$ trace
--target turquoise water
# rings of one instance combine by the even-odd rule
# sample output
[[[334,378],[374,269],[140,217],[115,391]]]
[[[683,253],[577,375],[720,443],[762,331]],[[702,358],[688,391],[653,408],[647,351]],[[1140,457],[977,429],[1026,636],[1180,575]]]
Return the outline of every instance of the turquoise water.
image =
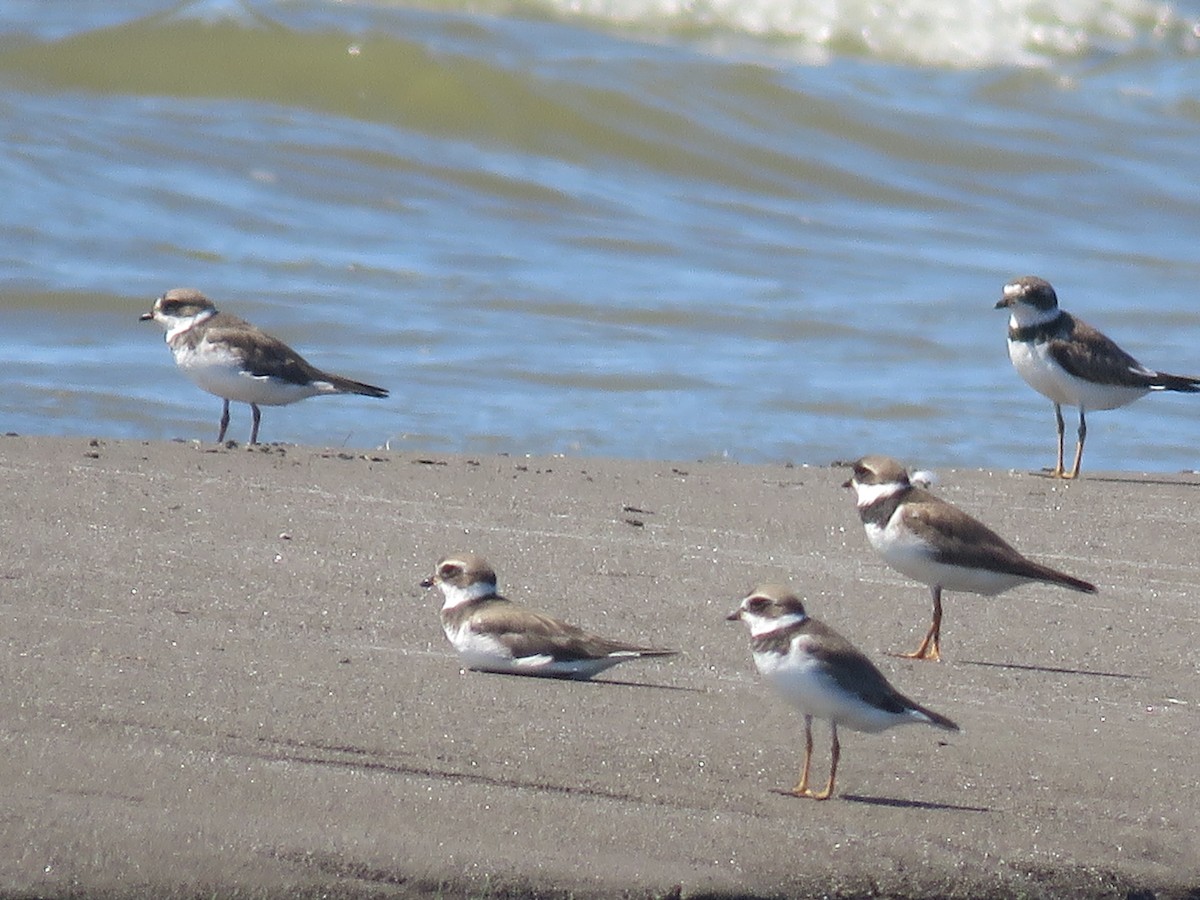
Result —
[[[262,439],[352,447],[820,463],[881,451],[918,463],[1034,468],[1052,461],[1052,407],[1017,379],[1004,352],[1005,315],[992,309],[1007,278],[1036,273],[1054,282],[1064,306],[1109,333],[1147,365],[1200,375],[1200,9],[1195,3],[911,0],[828,4],[783,0],[682,5],[666,0],[520,3],[148,2],[0,1],[0,254],[0,431],[135,438],[215,438],[221,404],[177,373],[157,327],[137,319],[165,289],[189,285],[289,342],[319,366],[392,389],[392,399],[318,398],[264,413]],[[1200,398],[1172,395],[1091,417],[1086,468],[1172,470],[1198,466]],[[248,436],[249,410],[235,405],[231,437]]]

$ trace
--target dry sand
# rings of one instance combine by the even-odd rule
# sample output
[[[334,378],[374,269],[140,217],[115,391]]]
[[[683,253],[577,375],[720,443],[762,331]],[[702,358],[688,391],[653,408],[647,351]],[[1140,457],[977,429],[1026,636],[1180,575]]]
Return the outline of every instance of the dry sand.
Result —
[[[941,664],[897,660],[883,651],[913,649],[929,620],[928,589],[890,572],[868,547],[839,468],[344,453],[334,450],[0,437],[0,617],[0,894],[7,896],[449,896],[874,895],[1200,897],[1199,477],[1101,477],[1067,485],[1019,472],[942,471],[938,492],[986,520],[1028,554],[1099,584],[1096,597],[1030,585],[993,599],[949,594]],[[744,628],[722,618],[755,582],[788,577],[816,614],[857,642],[906,694],[960,721],[961,735],[916,726],[869,736],[845,731],[838,797],[823,804],[772,793],[793,784],[802,755],[800,716],[767,693],[753,669]],[[625,664],[590,684],[463,672],[439,630],[437,596],[416,586],[443,553],[464,548],[487,555],[508,595],[607,635],[682,648],[680,658]],[[818,726],[816,778],[826,774],[829,730]]]

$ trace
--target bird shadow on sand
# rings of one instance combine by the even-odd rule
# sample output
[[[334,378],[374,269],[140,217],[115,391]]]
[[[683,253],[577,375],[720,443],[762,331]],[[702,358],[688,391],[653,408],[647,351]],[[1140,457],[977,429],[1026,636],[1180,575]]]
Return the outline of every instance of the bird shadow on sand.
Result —
[[[584,680],[578,679],[571,679],[577,683],[585,684],[617,686],[687,692],[702,693],[708,692],[703,688],[678,685],[670,685],[614,679],[603,679],[593,678]]]
[[[870,796],[850,794],[840,794],[840,798],[849,802],[875,806],[885,806],[894,808],[983,813],[989,813],[993,811],[990,807],[981,807],[895,798]]]
[[[1147,485],[1200,487],[1200,482],[1188,479],[1195,479],[1198,473],[1190,471],[1181,471],[1177,477],[1156,477],[1145,475],[1095,474],[1082,475],[1077,479],[1063,479],[1054,475],[1050,469],[1027,472],[1031,476],[1047,480],[1069,484],[1075,481],[1084,481],[1102,483]]]
[[[985,667],[1070,675],[1075,675],[1105,678],[1147,680],[1149,676],[1130,673],[1112,672],[1063,667],[976,660],[957,660],[961,664]]]
[[[611,678],[582,678],[567,676],[528,675],[510,672],[494,672],[484,669],[471,668],[470,671],[489,675],[496,675],[532,681],[565,683],[580,685],[614,686],[699,693],[707,693],[706,689],[702,688],[677,685],[661,684]]]

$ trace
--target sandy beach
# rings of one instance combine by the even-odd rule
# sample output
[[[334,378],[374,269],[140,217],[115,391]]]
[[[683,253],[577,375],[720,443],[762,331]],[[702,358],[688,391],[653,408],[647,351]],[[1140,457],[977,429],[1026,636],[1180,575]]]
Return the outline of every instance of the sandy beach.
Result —
[[[1027,472],[941,470],[935,491],[986,521],[1028,555],[1096,583],[1095,597],[1033,584],[994,598],[948,594],[941,664],[886,656],[913,648],[929,623],[929,590],[889,570],[868,546],[841,468],[378,453],[290,446],[233,446],[0,437],[0,617],[0,895],[7,897],[713,896],[1200,897],[1200,567],[1200,476],[1104,475],[1065,485]],[[959,721],[960,735],[917,726],[868,736],[844,730],[837,796],[822,804],[773,793],[794,783],[803,753],[801,716],[768,693],[753,668],[745,628],[723,618],[756,582],[789,579],[814,613],[855,642],[905,694]],[[417,586],[444,553],[479,551],[495,564],[504,594],[608,636],[680,648],[679,658],[628,663],[587,684],[464,672],[439,629],[437,593]],[[818,723],[815,777],[828,766],[828,727]]]

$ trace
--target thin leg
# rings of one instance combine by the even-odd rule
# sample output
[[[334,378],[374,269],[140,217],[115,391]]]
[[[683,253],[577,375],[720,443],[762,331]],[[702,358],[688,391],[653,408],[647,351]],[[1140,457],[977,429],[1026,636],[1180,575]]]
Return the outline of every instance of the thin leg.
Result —
[[[252,414],[253,418],[252,429],[249,444],[254,446],[257,442],[259,427],[261,419],[261,412],[257,404],[251,403]]]
[[[1087,429],[1084,409],[1081,405],[1079,420],[1078,439],[1073,468],[1069,474],[1064,474],[1063,477],[1069,479],[1074,479],[1078,477],[1082,458]]]
[[[219,433],[217,441],[218,444],[223,443],[230,420],[230,408],[228,399],[224,399],[223,404],[223,412],[220,421]]]
[[[940,661],[940,628],[942,617],[941,586],[934,585],[931,589],[933,604],[933,616],[931,626],[917,649],[911,653],[899,654],[900,657],[936,661]]]
[[[823,791],[819,793],[811,793],[810,795],[813,799],[820,800],[827,800],[833,793],[840,754],[840,745],[838,737],[837,723],[831,723],[832,731],[831,765],[828,783]]]
[[[803,797],[810,796],[808,785],[813,744],[812,727],[812,719],[811,715],[804,715],[805,727],[805,754],[800,779],[790,793]]]
[[[1064,441],[1065,425],[1060,404],[1056,403],[1054,405],[1057,429],[1057,459],[1055,468],[1051,474],[1054,477],[1063,477],[1064,473]]]

